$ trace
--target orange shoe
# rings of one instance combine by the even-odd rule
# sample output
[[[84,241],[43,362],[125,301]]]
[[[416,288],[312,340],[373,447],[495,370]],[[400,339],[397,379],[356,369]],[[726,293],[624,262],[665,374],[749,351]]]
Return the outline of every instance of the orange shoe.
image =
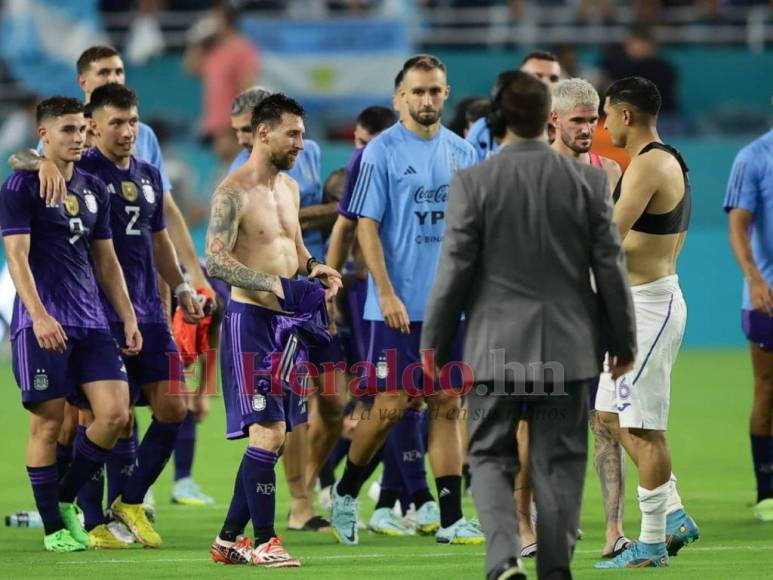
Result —
[[[282,545],[279,537],[272,537],[269,541],[254,548],[252,555],[251,563],[256,566],[260,566],[270,568],[293,567],[300,567],[300,561],[291,557]]]
[[[250,563],[252,555],[252,542],[250,538],[242,536],[237,537],[237,541],[232,543],[223,541],[218,536],[214,540],[210,550],[211,557],[213,562],[228,565],[246,564]]]

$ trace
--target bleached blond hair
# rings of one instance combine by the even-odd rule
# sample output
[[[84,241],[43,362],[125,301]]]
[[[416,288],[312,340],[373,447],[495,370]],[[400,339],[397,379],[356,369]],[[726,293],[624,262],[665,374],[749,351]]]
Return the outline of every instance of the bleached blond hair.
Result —
[[[589,106],[595,109],[599,108],[600,100],[599,96],[595,88],[586,80],[579,78],[570,78],[558,82],[552,89],[552,110],[559,114],[565,113],[578,106]]]

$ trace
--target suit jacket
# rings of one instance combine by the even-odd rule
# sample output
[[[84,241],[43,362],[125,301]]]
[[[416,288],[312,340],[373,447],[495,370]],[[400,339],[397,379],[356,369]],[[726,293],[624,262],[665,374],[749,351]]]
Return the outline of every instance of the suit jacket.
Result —
[[[438,270],[423,324],[421,349],[434,349],[437,363],[441,366],[447,361],[453,336],[461,314],[466,314],[465,362],[471,366],[476,381],[516,380],[575,381],[598,376],[605,348],[612,354],[633,358],[636,348],[635,319],[625,263],[617,228],[612,222],[612,204],[604,171],[578,162],[552,150],[544,140],[527,140],[506,146],[498,155],[476,166],[458,173],[450,185],[445,231]],[[525,377],[505,373],[505,368],[525,372]],[[589,273],[595,277],[595,292]]]

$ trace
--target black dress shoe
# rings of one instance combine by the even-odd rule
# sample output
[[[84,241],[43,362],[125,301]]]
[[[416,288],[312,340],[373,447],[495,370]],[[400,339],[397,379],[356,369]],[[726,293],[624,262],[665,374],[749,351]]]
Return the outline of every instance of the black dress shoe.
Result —
[[[527,577],[525,569],[521,565],[520,559],[515,558],[511,558],[496,568],[487,575],[487,580],[526,580]]]

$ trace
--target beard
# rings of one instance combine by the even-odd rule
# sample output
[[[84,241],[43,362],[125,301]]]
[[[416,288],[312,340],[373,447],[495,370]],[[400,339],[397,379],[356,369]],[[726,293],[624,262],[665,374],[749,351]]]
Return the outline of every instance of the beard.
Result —
[[[582,146],[577,143],[577,140],[567,133],[560,131],[560,135],[563,142],[569,148],[576,153],[580,154],[590,152],[592,145],[592,139],[590,136],[587,138],[588,142],[588,146]]]
[[[298,153],[290,151],[282,154],[278,153],[272,153],[270,157],[270,161],[275,167],[281,171],[285,171],[291,169],[293,166],[297,157]]]
[[[425,126],[431,126],[437,123],[440,118],[441,110],[426,111],[416,111],[409,108],[409,113],[413,120],[419,124]]]

